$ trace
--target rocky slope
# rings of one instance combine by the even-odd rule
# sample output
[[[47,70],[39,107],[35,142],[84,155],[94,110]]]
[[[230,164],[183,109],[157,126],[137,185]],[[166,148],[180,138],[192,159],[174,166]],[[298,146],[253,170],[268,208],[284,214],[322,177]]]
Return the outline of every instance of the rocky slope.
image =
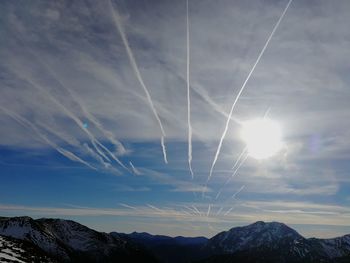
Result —
[[[105,233],[100,233],[73,221],[57,219],[41,219],[35,220],[29,217],[15,217],[13,218],[0,218],[0,235],[12,237],[29,242],[38,247],[54,258],[59,259],[60,262],[113,262],[127,260],[147,262],[156,262],[155,258],[135,244],[124,239],[116,235],[112,235]]]

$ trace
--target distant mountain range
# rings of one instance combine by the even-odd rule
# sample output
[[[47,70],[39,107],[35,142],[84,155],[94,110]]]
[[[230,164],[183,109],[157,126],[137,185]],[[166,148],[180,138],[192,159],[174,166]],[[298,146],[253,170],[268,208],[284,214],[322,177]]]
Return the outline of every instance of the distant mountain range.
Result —
[[[73,221],[58,219],[41,219],[35,220],[29,217],[14,217],[10,218],[0,217],[0,262],[50,262],[54,263],[85,262],[141,262],[178,263],[193,262],[203,263],[254,262],[284,263],[311,262],[350,262],[350,235],[331,239],[304,238],[293,229],[282,223],[275,222],[267,223],[260,221],[244,227],[236,227],[220,233],[209,239],[202,237],[172,237],[156,235],[145,233],[135,233],[128,234],[113,232],[109,234],[98,232]]]

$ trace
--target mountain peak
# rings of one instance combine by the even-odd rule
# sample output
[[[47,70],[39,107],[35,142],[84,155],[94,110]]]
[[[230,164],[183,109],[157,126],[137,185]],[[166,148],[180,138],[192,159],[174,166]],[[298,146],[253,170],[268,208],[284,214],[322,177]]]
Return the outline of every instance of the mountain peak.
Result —
[[[235,227],[227,231],[222,232],[218,234],[212,238],[208,242],[210,249],[218,250],[227,253],[231,253],[239,250],[250,249],[259,247],[264,246],[269,246],[273,247],[279,244],[290,243],[296,242],[298,240],[303,240],[304,238],[293,229],[282,223],[276,222],[268,222],[259,221],[243,227]]]

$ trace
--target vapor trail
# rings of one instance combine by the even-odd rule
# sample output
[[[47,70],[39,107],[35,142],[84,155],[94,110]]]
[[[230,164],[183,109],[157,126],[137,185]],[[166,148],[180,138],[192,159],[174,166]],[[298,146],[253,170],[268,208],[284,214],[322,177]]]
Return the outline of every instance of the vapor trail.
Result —
[[[218,216],[220,214],[223,209],[223,207],[222,207],[217,211],[216,216]]]
[[[192,136],[191,115],[191,110],[190,89],[190,46],[189,25],[189,0],[186,0],[186,36],[187,56],[186,70],[187,82],[187,110],[188,130],[188,164],[192,179],[194,178],[194,176],[192,168]]]
[[[192,205],[192,206],[199,215],[200,216],[202,216],[202,213],[198,210],[196,206]]]
[[[129,208],[135,210],[137,210],[137,208],[123,203],[119,203],[119,205],[124,206],[122,207]]]
[[[129,44],[126,34],[123,28],[120,20],[120,16],[117,9],[114,9],[113,4],[112,6],[111,0],[108,0],[108,1],[112,15],[113,20],[119,32],[126,50],[130,63],[139,82],[145,93],[150,107],[159,125],[161,132],[161,144],[163,152],[164,162],[168,163],[167,159],[165,143],[164,144],[165,136],[165,132],[162,123],[155,107],[148,89],[147,88],[143,80],[142,76],[140,72],[134,56]]]
[[[211,204],[209,204],[207,212],[206,217],[209,217],[210,212],[211,208]]]
[[[188,206],[184,205],[185,208],[189,210],[195,214],[198,212],[194,209]]]
[[[184,214],[192,217],[193,215],[189,213],[183,209],[180,210],[184,213]]]
[[[42,65],[46,67],[44,68],[50,72],[50,73],[64,90],[68,93],[71,98],[72,98],[82,111],[89,122],[93,123],[111,142],[118,149],[118,153],[121,154],[125,153],[125,149],[122,143],[114,137],[113,133],[105,129],[101,123],[87,110],[83,103],[78,96],[77,96],[68,88],[66,86],[59,78],[55,72],[51,68],[51,67],[38,56],[35,54],[33,54]],[[112,159],[116,159],[116,158],[113,153]],[[112,152],[107,154],[112,155]]]
[[[224,117],[229,118],[229,114],[224,111],[218,104],[213,101],[209,95],[205,92],[203,88],[198,85],[192,85],[192,90],[196,93],[206,102],[218,113]],[[231,120],[232,120],[238,124],[241,124],[241,121],[240,121],[232,116],[231,115]]]
[[[246,147],[242,150],[241,154],[240,154],[232,168],[232,170],[236,168],[237,165],[243,156],[246,152],[247,151],[247,147]]]
[[[133,173],[136,175],[141,175],[141,172],[135,167],[131,161],[129,161],[129,164]]]
[[[233,194],[231,198],[235,198],[245,187],[245,185],[243,185],[238,191]]]
[[[72,112],[64,105],[59,101],[48,91],[35,81],[30,78],[28,75],[23,78],[27,81],[36,89],[47,95],[49,99],[51,99],[59,108],[63,110],[63,112],[67,114],[67,116],[71,118],[83,132],[87,135],[98,154],[100,154],[106,160],[110,162],[110,160],[104,153],[100,148],[101,148],[105,151],[121,166],[125,169],[128,170],[128,168],[117,158],[102,144],[101,144],[89,130],[85,128],[83,122]]]
[[[224,216],[227,216],[234,208],[234,206],[232,207],[226,212],[225,212]]]
[[[163,213],[164,211],[152,205],[148,204],[147,205],[147,206],[155,210],[156,211]]]
[[[221,137],[220,140],[214,159],[209,173],[208,180],[206,181],[209,181],[212,175],[213,170],[221,150],[222,144],[227,132],[228,128],[233,112],[238,100],[240,97],[247,83],[255,69],[266,49],[268,45],[279,25],[293,0],[289,0],[289,1],[277,22],[275,25],[266,42],[257,58],[257,59],[250,71],[248,75],[238,93],[231,107],[231,109],[225,125],[225,128]]]
[[[50,140],[42,133],[40,131],[37,127],[24,118],[14,112],[11,111],[0,106],[1,111],[2,110],[12,118],[26,128],[29,128],[35,132],[40,138],[54,149],[60,153],[60,154],[73,161],[79,162],[94,170],[98,170],[97,169],[88,163],[77,156],[73,153],[58,146],[53,142]]]
[[[238,165],[236,169],[233,173],[227,180],[218,192],[215,198],[216,201],[221,194],[223,190],[223,189],[230,181],[237,173],[240,168],[244,163],[248,157],[248,155],[246,155]]]

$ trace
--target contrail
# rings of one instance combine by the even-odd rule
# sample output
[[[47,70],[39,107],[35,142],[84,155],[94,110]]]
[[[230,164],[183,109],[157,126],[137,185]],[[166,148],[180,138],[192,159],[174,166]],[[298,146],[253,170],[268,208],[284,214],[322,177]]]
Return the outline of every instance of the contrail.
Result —
[[[116,168],[111,165],[111,163],[107,162],[105,162],[103,158],[99,155],[91,148],[89,146],[87,143],[83,143],[83,145],[90,155],[94,157],[94,158],[98,160],[103,164],[104,168],[110,171],[114,172],[118,175],[122,175],[122,172],[121,172]]]
[[[207,212],[206,217],[209,217],[210,212],[211,208],[211,204],[209,204]]]
[[[187,110],[188,130],[188,164],[192,179],[194,178],[194,174],[192,168],[192,136],[191,115],[191,110],[190,89],[190,46],[189,25],[189,0],[186,0],[186,36],[187,56],[186,70],[187,82]]]
[[[11,111],[0,106],[0,110],[1,109],[12,118],[26,128],[30,128],[31,129],[45,142],[61,154],[67,158],[73,161],[79,162],[94,170],[98,170],[96,168],[91,165],[74,154],[62,148],[57,146],[54,142],[50,141],[47,137],[38,130],[38,128],[24,118],[14,112]]]
[[[198,210],[196,206],[192,205],[192,206],[199,215],[200,216],[202,216],[202,213]]]
[[[223,207],[222,207],[217,211],[216,216],[218,216],[220,214],[223,209]]]
[[[102,124],[87,110],[83,103],[78,96],[77,96],[68,88],[66,86],[59,78],[55,72],[51,68],[51,67],[38,56],[35,54],[33,54],[45,68],[55,79],[59,84],[69,95],[72,98],[82,111],[89,122],[93,123],[111,142],[118,149],[118,153],[121,154],[125,153],[125,149],[122,143],[114,137],[113,133],[105,129],[104,128]],[[113,156],[112,158],[114,159],[117,157]],[[111,152],[107,154],[111,155]]]
[[[193,215],[189,213],[183,209],[180,210],[184,213],[184,214],[192,217]]]
[[[245,185],[243,185],[238,191],[233,194],[231,198],[235,198],[245,187]]]
[[[234,206],[230,208],[224,215],[225,216],[227,216],[234,208]]]
[[[274,27],[268,38],[259,55],[256,61],[250,71],[242,86],[237,95],[231,107],[231,109],[225,125],[225,128],[221,137],[220,140],[214,159],[209,173],[208,180],[206,181],[209,181],[212,175],[214,167],[218,158],[219,154],[221,150],[222,144],[227,132],[228,128],[233,112],[238,100],[240,97],[247,83],[255,69],[266,49],[268,45],[279,25],[293,0],[289,0],[289,1],[277,22]]]
[[[139,82],[145,93],[149,104],[152,111],[159,125],[161,132],[161,144],[163,152],[164,162],[168,163],[167,159],[165,143],[164,141],[165,139],[165,132],[161,121],[156,109],[154,105],[150,94],[144,82],[135,59],[133,53],[131,49],[125,32],[121,24],[120,17],[117,9],[114,9],[114,8],[110,0],[108,0],[108,1],[112,15],[113,20],[116,25],[122,39],[124,45],[126,49],[127,54],[129,58],[130,63]]]
[[[189,210],[195,214],[198,212],[194,209],[188,206],[184,205],[185,208]]]
[[[237,173],[240,168],[244,163],[248,157],[248,155],[246,155],[238,165],[236,169],[233,173],[227,180],[218,192],[215,198],[216,201],[221,194],[223,190],[223,189],[230,181]]]
[[[163,213],[164,211],[152,205],[148,204],[147,205],[147,206],[159,212]]]
[[[96,151],[104,158],[108,161],[110,161],[110,160],[103,152],[100,148],[101,148],[105,151],[121,166],[125,169],[129,171],[127,167],[117,158],[103,145],[101,144],[89,130],[85,128],[83,122],[72,112],[67,108],[60,102],[49,92],[39,84],[28,76],[26,76],[23,78],[27,81],[36,89],[47,95],[49,99],[50,99],[70,117],[89,138]]]
[[[247,151],[247,147],[246,147],[242,150],[241,154],[240,154],[232,168],[232,170],[235,169],[241,159],[246,152]]]
[[[135,167],[131,161],[129,161],[129,164],[133,173],[136,175],[141,175],[141,172]]]
[[[119,203],[119,205],[125,207],[125,208],[129,208],[135,210],[137,210],[137,208],[123,203]]]
[[[206,102],[218,113],[224,117],[229,118],[229,114],[224,111],[218,104],[214,102],[211,98],[205,91],[201,86],[197,85],[192,85],[192,90],[196,93]],[[232,116],[231,115],[231,120],[232,120],[238,124],[241,124],[241,121]]]
[[[87,166],[92,169],[97,170],[96,168],[92,166],[87,162],[83,160],[79,157],[77,156],[73,153],[60,147],[55,148],[55,145],[50,145],[53,147],[60,153],[67,158],[73,161],[76,161],[81,163]]]

